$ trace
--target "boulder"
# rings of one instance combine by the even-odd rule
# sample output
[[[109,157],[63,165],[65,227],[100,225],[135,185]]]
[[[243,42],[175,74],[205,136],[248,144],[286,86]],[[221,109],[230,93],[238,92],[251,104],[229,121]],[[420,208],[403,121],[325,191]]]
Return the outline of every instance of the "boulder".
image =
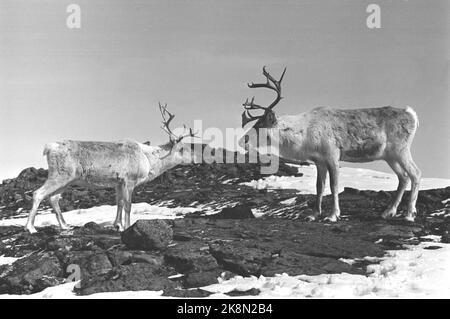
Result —
[[[123,265],[115,268],[105,275],[82,279],[81,284],[81,288],[76,292],[82,295],[86,295],[102,292],[131,291],[150,290],[148,291],[172,290],[179,288],[179,284],[168,279],[169,276],[175,274],[168,269],[146,263],[133,263],[128,265]]]
[[[154,220],[139,220],[121,234],[122,241],[129,249],[152,250],[164,250],[169,244],[173,237],[173,232],[167,221],[156,219]]]
[[[194,288],[206,286],[218,283],[218,277],[220,277],[220,270],[213,270],[215,271],[198,272],[190,273],[186,275],[183,279],[183,284],[184,288]]]
[[[190,242],[186,243],[181,243],[166,250],[164,257],[165,262],[169,265],[175,268],[178,272],[183,273],[197,272],[215,270],[218,266],[217,261],[209,252],[209,247],[200,242]]]
[[[18,260],[12,264],[6,272],[1,274],[0,281],[0,294],[6,293],[11,294],[27,294],[40,291],[48,287],[56,285],[64,282],[63,271],[57,257],[51,252],[46,252],[42,253],[36,253]]]
[[[64,265],[65,271],[69,265],[79,265],[81,272],[81,278],[100,275],[105,274],[113,268],[111,263],[106,253],[102,252],[84,251],[73,251],[63,254],[60,250],[57,254],[63,265]]]

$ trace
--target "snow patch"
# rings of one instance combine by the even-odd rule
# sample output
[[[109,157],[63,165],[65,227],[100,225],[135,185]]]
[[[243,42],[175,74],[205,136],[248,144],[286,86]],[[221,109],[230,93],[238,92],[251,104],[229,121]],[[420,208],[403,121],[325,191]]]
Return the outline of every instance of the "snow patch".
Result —
[[[41,292],[29,295],[8,295],[4,294],[0,296],[3,299],[18,299],[16,298],[25,299],[84,299],[113,299],[117,298],[122,299],[138,299],[161,298],[163,291],[134,291],[114,292],[110,292],[93,294],[85,296],[78,296],[73,292],[74,286],[79,282],[71,282],[56,286],[47,288]]]
[[[296,197],[291,197],[293,198],[290,198],[286,200],[280,202],[280,204],[285,205],[291,205],[295,203],[296,199]]]
[[[64,218],[69,225],[74,226],[82,226],[89,222],[94,222],[101,225],[111,225],[115,219],[116,216],[117,206],[107,205],[98,206],[86,209],[80,209],[69,211],[63,213]],[[198,208],[188,207],[181,207],[171,208],[153,205],[146,203],[133,203],[131,211],[131,224],[140,219],[171,219],[180,218],[184,215],[198,210]],[[58,225],[55,215],[50,209],[38,213],[36,217],[35,226],[40,227],[54,225]],[[0,220],[0,226],[21,226],[25,225],[27,218],[15,218]]]
[[[340,174],[339,192],[343,191],[345,186],[362,190],[387,191],[393,191],[397,189],[398,181],[396,175],[368,169],[359,168],[341,167]],[[309,166],[300,166],[298,171],[304,174],[300,177],[290,176],[277,176],[273,175],[257,180],[242,183],[242,184],[259,189],[295,189],[304,194],[315,194],[316,190],[316,168],[313,164]],[[420,188],[422,190],[428,189],[443,188],[450,186],[450,180],[446,179],[432,178],[422,178]],[[325,194],[331,194],[328,185],[325,189]]]
[[[368,266],[368,276],[344,273],[338,274],[326,274],[315,276],[302,275],[298,276],[291,276],[283,274],[272,277],[235,277],[229,280],[205,287],[203,289],[213,292],[212,298],[228,297],[225,293],[235,290],[243,291],[255,288],[262,292],[256,298],[302,298],[306,297],[329,298],[449,298],[450,292],[450,244],[439,244],[442,248],[430,251],[425,248],[436,243],[422,243],[416,246],[408,246],[407,250],[388,251],[387,256],[378,264]],[[352,263],[351,259],[345,262]]]
[[[8,265],[13,263],[17,260],[21,258],[14,257],[10,257],[0,256],[0,266],[3,265]]]

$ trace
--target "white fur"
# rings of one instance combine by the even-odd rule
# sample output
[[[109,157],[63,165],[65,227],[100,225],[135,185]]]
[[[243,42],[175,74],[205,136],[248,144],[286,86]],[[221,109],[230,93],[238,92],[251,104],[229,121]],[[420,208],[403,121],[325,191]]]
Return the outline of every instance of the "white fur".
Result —
[[[413,117],[415,121],[416,125],[416,127],[419,127],[419,121],[418,116],[414,109],[412,107],[408,106],[406,106],[405,110],[406,112],[411,114]]]

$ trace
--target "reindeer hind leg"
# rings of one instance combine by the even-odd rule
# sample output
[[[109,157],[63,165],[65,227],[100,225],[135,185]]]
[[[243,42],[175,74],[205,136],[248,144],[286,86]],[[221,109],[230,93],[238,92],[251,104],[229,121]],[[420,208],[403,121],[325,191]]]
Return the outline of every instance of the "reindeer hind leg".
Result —
[[[317,171],[316,186],[316,199],[315,206],[311,215],[306,216],[306,220],[309,221],[313,221],[320,217],[322,212],[321,207],[322,202],[323,194],[325,188],[327,173],[327,168],[325,164],[317,162],[318,163],[315,163]]]
[[[409,201],[408,206],[407,214],[404,218],[409,221],[414,221],[416,213],[416,201],[417,201],[420,182],[421,176],[421,170],[417,166],[413,160],[409,150],[407,150],[401,158],[400,164],[406,172],[410,178],[411,182],[411,192]]]
[[[407,185],[409,179],[408,175],[402,167],[397,161],[389,160],[391,161],[387,161],[389,165],[395,173],[397,175],[399,183],[398,184],[397,191],[393,200],[390,204],[388,208],[382,213],[382,218],[389,218],[395,216],[397,211],[398,206],[400,203]]]
[[[328,164],[328,168],[330,179],[330,187],[333,199],[333,204],[332,211],[330,215],[324,218],[324,221],[332,222],[336,222],[340,218],[339,193],[339,164],[338,157],[334,158]]]
[[[67,186],[71,181],[67,179],[63,179],[59,178],[60,179],[49,179],[39,188],[33,193],[33,202],[25,228],[31,233],[36,233],[36,230],[34,226],[36,214],[39,206],[42,201],[49,196],[56,193],[60,190]]]
[[[70,229],[70,228],[65,221],[62,214],[61,209],[59,205],[59,201],[61,198],[61,193],[60,193],[50,196],[49,200],[53,209],[55,213],[59,224],[61,228],[61,229],[66,230]]]

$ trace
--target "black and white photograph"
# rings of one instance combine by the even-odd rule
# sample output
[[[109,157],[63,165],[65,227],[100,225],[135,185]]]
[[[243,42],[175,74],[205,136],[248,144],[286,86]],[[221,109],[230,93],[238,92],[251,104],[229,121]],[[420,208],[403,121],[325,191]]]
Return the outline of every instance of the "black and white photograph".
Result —
[[[450,1],[446,0],[82,0],[0,0],[0,299],[133,299],[174,302],[167,314],[207,316],[277,315],[277,300],[346,299],[450,299]]]

